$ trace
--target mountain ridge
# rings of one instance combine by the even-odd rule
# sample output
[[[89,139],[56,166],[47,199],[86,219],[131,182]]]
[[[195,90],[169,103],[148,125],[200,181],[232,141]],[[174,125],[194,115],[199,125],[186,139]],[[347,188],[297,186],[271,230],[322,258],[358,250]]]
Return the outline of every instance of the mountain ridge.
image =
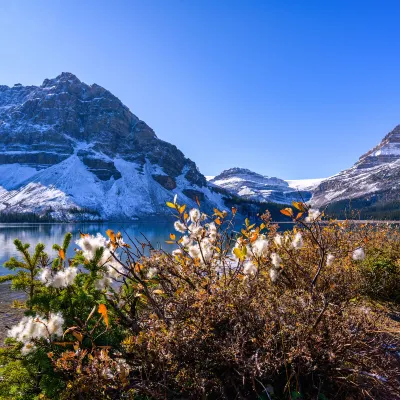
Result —
[[[166,214],[165,203],[177,194],[181,197],[181,201],[195,206],[195,197],[201,198],[209,208],[222,205],[222,196],[214,192],[193,161],[189,159],[174,145],[159,139],[153,130],[135,115],[113,94],[97,84],[88,85],[82,82],[73,74],[65,72],[52,79],[45,79],[41,86],[25,86],[18,84],[11,87],[0,85],[0,212],[18,213],[33,212],[40,214],[48,213],[58,220],[73,220],[77,218],[130,219]],[[77,216],[68,212],[72,209],[93,210],[93,215]]]

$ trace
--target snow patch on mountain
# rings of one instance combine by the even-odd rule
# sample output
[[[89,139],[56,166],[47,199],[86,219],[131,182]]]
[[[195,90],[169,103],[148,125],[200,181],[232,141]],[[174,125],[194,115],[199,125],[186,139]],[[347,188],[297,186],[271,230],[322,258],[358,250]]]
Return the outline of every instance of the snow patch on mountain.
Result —
[[[319,184],[327,178],[313,178],[311,179],[305,179],[289,180],[285,180],[291,188],[299,190],[304,190],[311,191],[316,188]]]

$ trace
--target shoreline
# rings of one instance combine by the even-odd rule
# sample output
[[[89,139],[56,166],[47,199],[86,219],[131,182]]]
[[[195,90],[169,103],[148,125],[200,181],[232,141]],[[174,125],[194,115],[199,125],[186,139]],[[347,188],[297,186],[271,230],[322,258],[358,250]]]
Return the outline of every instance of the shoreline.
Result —
[[[0,284],[0,347],[4,347],[4,340],[7,336],[7,330],[14,325],[18,323],[24,314],[24,309],[12,308],[12,302],[15,300],[22,300],[25,298],[25,294],[22,292],[11,290],[11,285],[8,283]]]

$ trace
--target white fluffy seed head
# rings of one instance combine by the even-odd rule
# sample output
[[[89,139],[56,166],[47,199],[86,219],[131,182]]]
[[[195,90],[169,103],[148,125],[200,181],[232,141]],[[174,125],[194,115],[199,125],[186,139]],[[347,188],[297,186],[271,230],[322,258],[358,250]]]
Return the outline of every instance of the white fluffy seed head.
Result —
[[[41,280],[46,286],[50,287],[59,288],[63,288],[69,286],[73,284],[76,276],[77,276],[78,272],[77,268],[73,267],[68,267],[63,270],[58,271],[53,275],[51,270],[46,268],[42,270],[39,276],[39,280]]]
[[[47,338],[48,340],[50,336],[62,336],[64,320],[61,313],[50,313],[49,317],[47,318],[41,316],[29,317],[23,317],[19,323],[11,328],[8,332],[8,336],[13,338],[25,344],[21,353],[26,354],[33,350],[36,347],[30,342],[34,339]]]
[[[267,257],[268,253],[268,249],[269,243],[267,239],[266,239],[264,235],[260,235],[255,241],[252,245],[251,249],[252,249],[253,254],[257,257]]]
[[[278,279],[280,274],[279,270],[275,269],[276,268],[271,268],[269,271],[269,275],[272,282],[275,283]]]
[[[198,245],[196,244],[192,245],[191,245],[188,250],[189,255],[193,258],[199,258],[200,256],[200,250]]]
[[[201,214],[199,210],[195,208],[194,208],[190,210],[189,214],[190,218],[193,223],[197,223],[199,220],[201,216]]]
[[[107,246],[107,242],[106,238],[99,233],[95,236],[91,235],[85,235],[75,242],[83,251],[83,256],[90,261],[91,260],[95,257],[96,250],[100,248],[105,247]]]
[[[326,262],[327,266],[331,266],[333,263],[335,259],[335,256],[333,254],[329,254],[328,253]]]
[[[364,260],[365,258],[365,253],[363,248],[359,248],[355,250],[354,251],[352,255],[353,260],[360,261]]]
[[[272,253],[271,256],[272,265],[276,268],[279,268],[281,264],[282,260],[280,256],[276,253]]]
[[[38,276],[38,279],[43,283],[47,285],[52,279],[52,273],[50,268],[43,268],[40,272]]]
[[[174,227],[177,232],[184,233],[186,232],[186,228],[184,224],[180,221],[177,221],[174,223]]]
[[[313,222],[318,219],[321,214],[321,212],[317,209],[310,208],[308,211],[308,216],[305,218],[306,222]]]
[[[189,246],[192,242],[192,240],[187,236],[183,236],[181,242],[181,244],[184,248],[185,247]]]
[[[297,232],[295,235],[294,240],[293,238],[292,244],[293,248],[298,249],[302,248],[303,246],[303,240],[301,232]]]
[[[94,284],[95,288],[100,291],[105,289],[111,286],[112,281],[111,278],[105,276],[101,278],[96,280]]]
[[[246,261],[244,264],[243,269],[243,273],[246,275],[255,275],[257,272],[257,267],[250,261]]]
[[[280,234],[276,234],[274,238],[274,243],[278,246],[282,246],[283,240],[282,235]]]
[[[158,272],[157,268],[153,267],[149,268],[149,269],[147,273],[147,278],[150,279],[154,277],[157,273]]]

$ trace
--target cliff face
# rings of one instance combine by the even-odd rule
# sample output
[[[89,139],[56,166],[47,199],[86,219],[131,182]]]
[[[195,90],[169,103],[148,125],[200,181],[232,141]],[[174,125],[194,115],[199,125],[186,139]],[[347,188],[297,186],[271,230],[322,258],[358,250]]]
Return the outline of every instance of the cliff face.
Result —
[[[353,167],[343,171],[336,175],[325,180],[315,189],[312,199],[312,203],[317,206],[323,206],[330,203],[338,201],[354,199],[366,199],[382,204],[395,200],[399,200],[400,196],[400,124],[386,135],[378,145],[360,157]]]
[[[63,73],[54,79],[46,79],[41,86],[0,86],[0,212],[23,212],[50,213],[55,219],[99,218],[106,219],[128,219],[168,213],[164,203],[176,194],[182,197],[181,202],[193,204],[193,197],[200,194],[211,208],[222,201],[208,186],[205,178],[198,170],[195,164],[173,145],[159,139],[151,128],[132,113],[118,98],[97,84],[87,85],[71,73]],[[186,197],[184,192],[192,194]]]

